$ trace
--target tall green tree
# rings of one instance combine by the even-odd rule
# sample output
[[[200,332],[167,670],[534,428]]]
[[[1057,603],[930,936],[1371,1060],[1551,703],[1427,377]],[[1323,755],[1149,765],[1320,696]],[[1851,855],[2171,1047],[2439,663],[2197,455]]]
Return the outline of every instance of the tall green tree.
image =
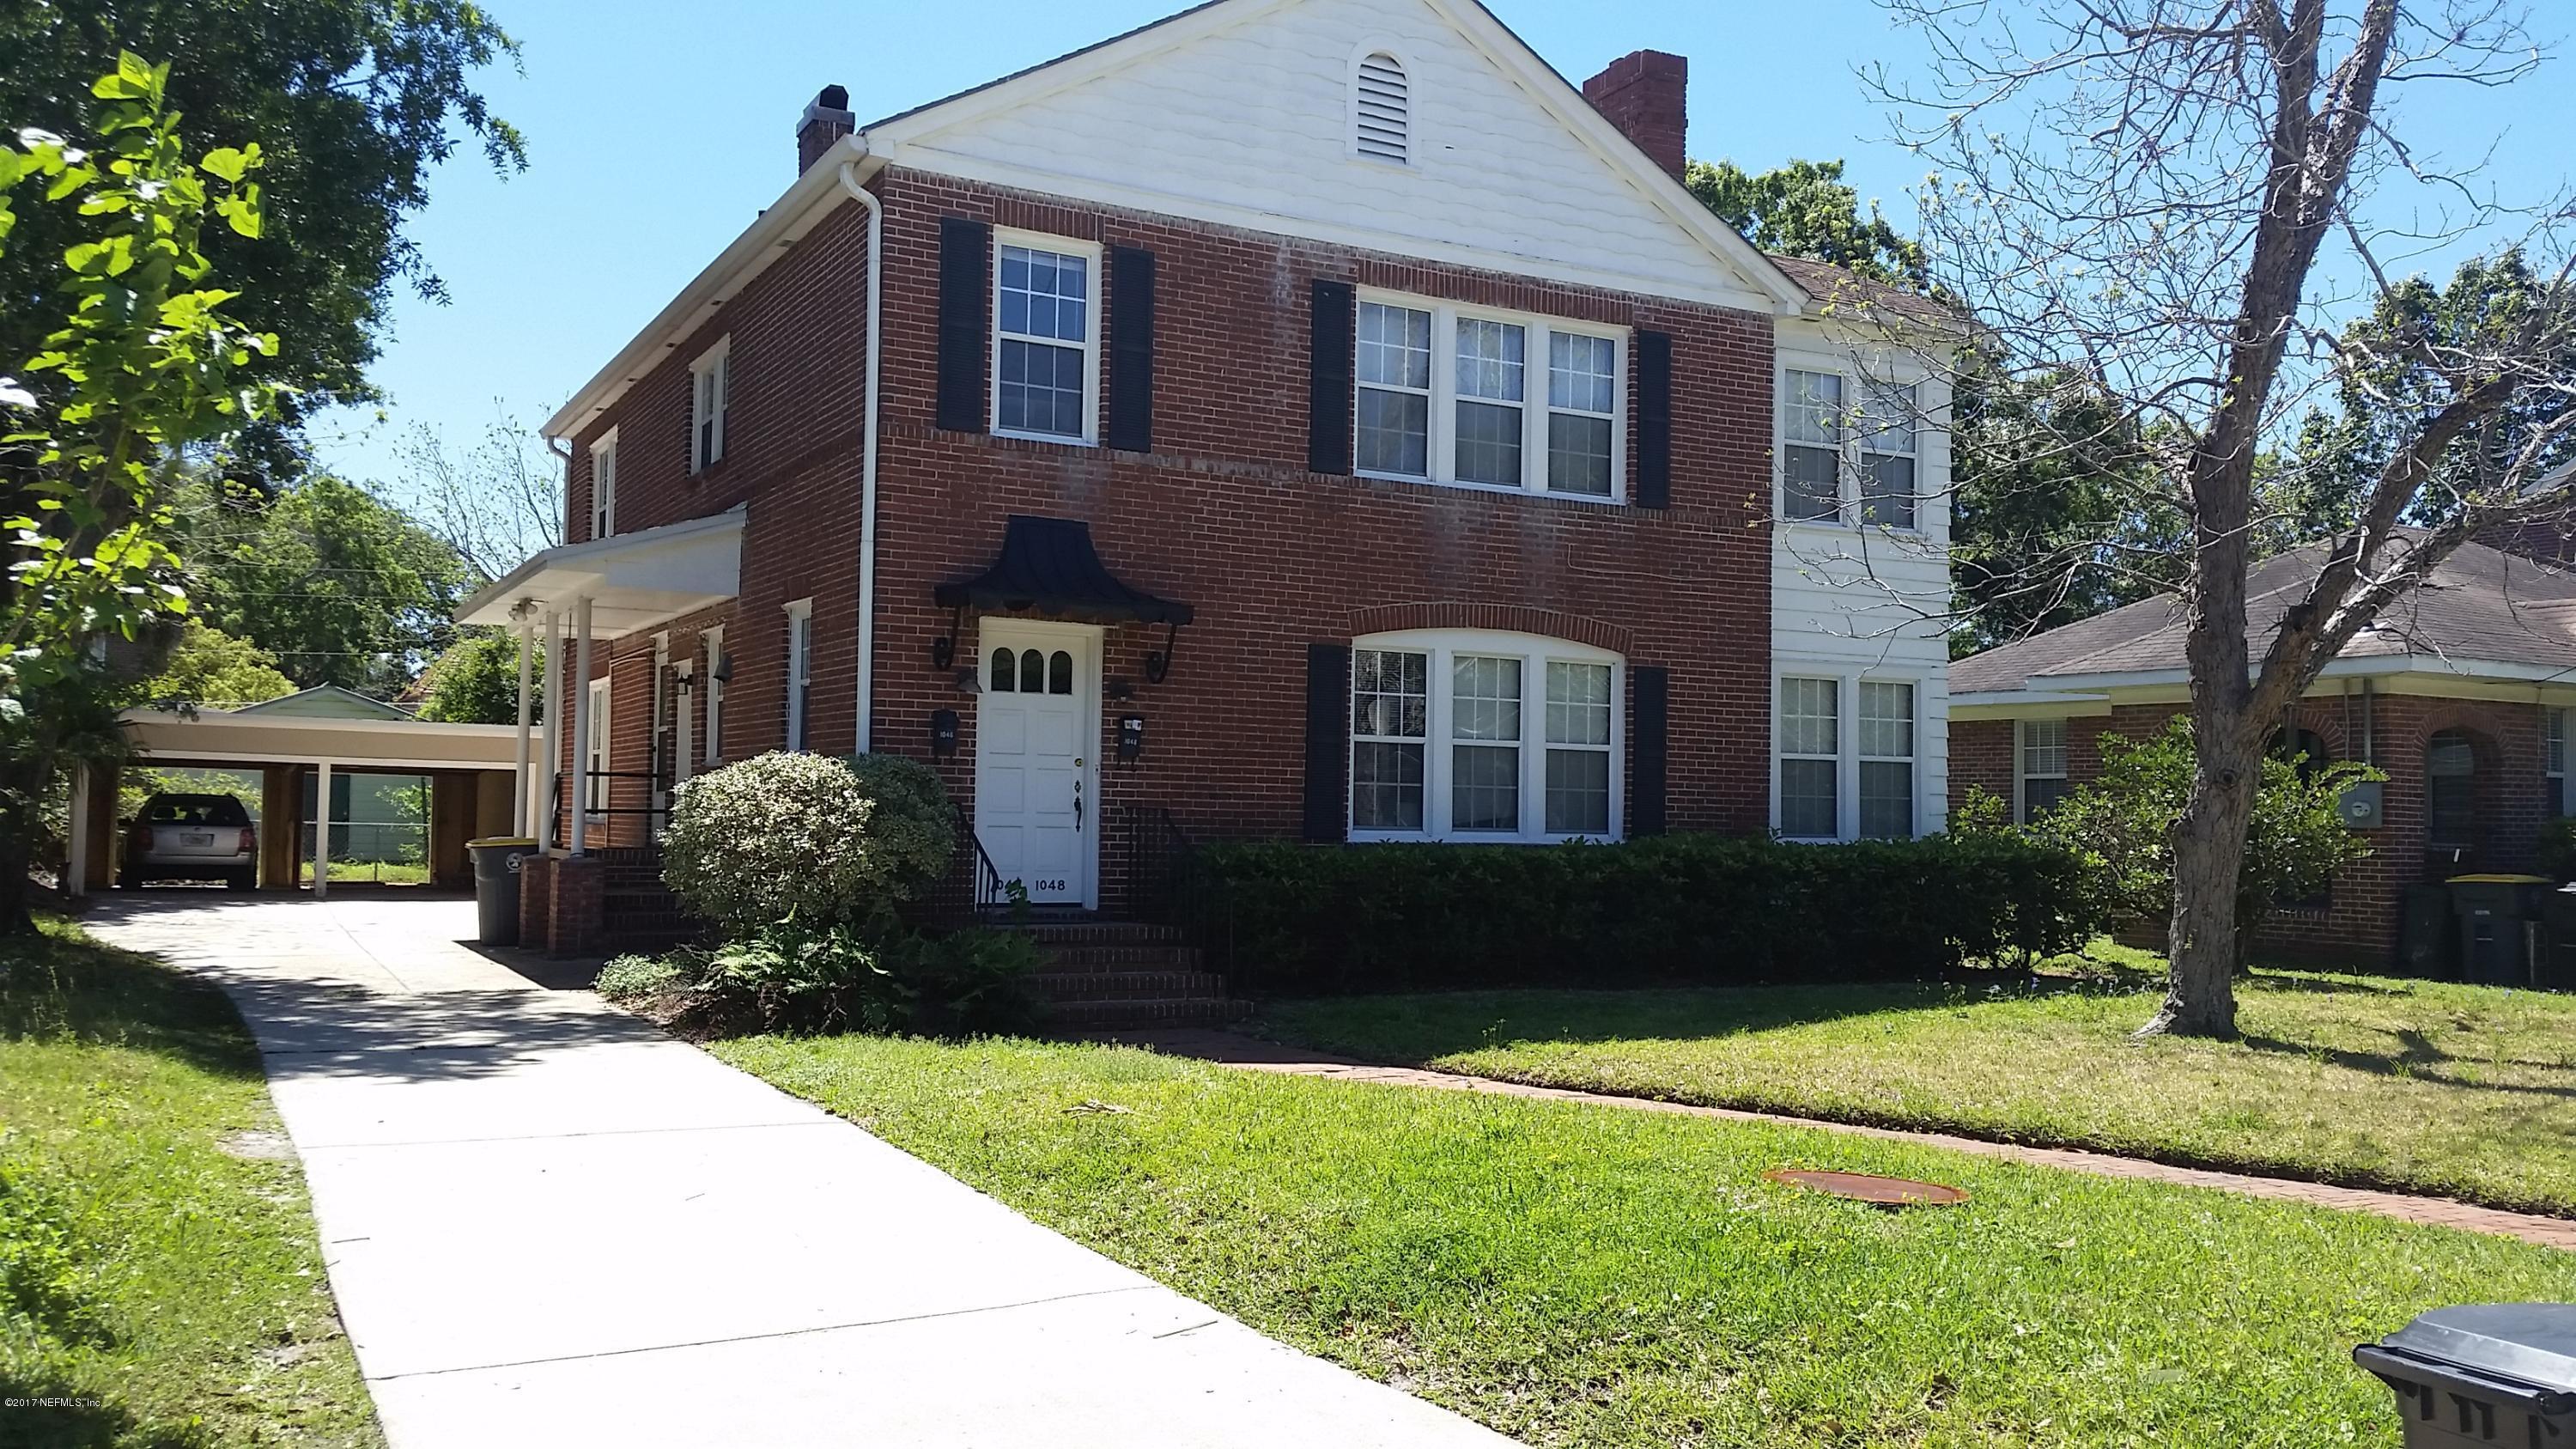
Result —
[[[462,631],[463,636],[430,665],[419,681],[424,700],[419,718],[439,722],[497,724],[517,723],[519,642],[508,630],[475,626]],[[530,682],[534,718],[542,718],[545,671],[542,642],[534,646]]]
[[[1864,214],[1858,191],[1841,181],[1845,162],[1793,160],[1783,167],[1750,174],[1729,161],[1689,163],[1684,185],[1704,206],[1766,252],[1826,262],[1874,279],[1921,290],[1929,289],[1929,274],[1924,250],[1885,219],[1873,199]]]
[[[169,70],[127,53],[93,83],[95,139],[86,147],[31,129],[0,145],[0,254],[14,258],[37,216],[71,239],[38,272],[44,304],[10,309],[57,320],[12,377],[0,377],[0,484],[5,484],[5,567],[0,567],[0,934],[32,930],[25,900],[27,873],[67,763],[119,749],[115,710],[136,692],[188,606],[168,498],[182,453],[223,440],[266,407],[270,390],[244,376],[275,342],[238,324],[227,309],[239,294],[222,286],[201,241],[218,229],[254,239],[261,231],[258,146],[216,146],[193,162],[168,96]]]
[[[185,525],[203,613],[217,626],[268,651],[300,686],[331,684],[388,699],[402,690],[456,637],[450,614],[472,589],[473,577],[451,547],[409,514],[362,485],[325,474],[312,474],[263,499],[217,479],[194,491]]]
[[[277,658],[250,642],[221,632],[192,617],[180,627],[159,674],[142,687],[146,703],[224,708],[271,700],[296,691],[295,683],[277,668]]]
[[[263,141],[268,198],[262,235],[208,238],[209,263],[242,295],[234,309],[245,325],[280,339],[267,374],[301,390],[278,421],[287,430],[310,407],[373,397],[365,370],[378,351],[384,309],[398,283],[431,298],[444,297],[437,273],[403,228],[428,199],[430,170],[470,141],[504,174],[525,168],[522,137],[486,106],[475,75],[493,64],[515,61],[516,45],[480,5],[461,0],[0,0],[0,120],[66,135],[94,134],[103,103],[90,86],[125,51],[183,59],[165,97],[192,152],[249,136]],[[51,292],[50,267],[81,234],[76,218],[47,211],[29,216],[0,270],[0,359],[25,359],[54,325],[46,308],[21,304]],[[273,431],[234,439],[248,477],[293,471],[291,439]]]

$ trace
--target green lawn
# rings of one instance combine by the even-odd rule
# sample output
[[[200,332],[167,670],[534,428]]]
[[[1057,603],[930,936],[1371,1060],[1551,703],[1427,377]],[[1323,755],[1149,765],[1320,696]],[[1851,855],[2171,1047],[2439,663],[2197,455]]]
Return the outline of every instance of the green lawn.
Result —
[[[2447,1302],[2576,1297],[2576,1257],[2519,1243],[2206,1192],[2102,1179],[1799,1128],[1749,1126],[1568,1104],[1240,1072],[1118,1048],[771,1037],[718,1044],[718,1055],[848,1117],[1053,1227],[1290,1343],[1469,1414],[1538,1446],[2222,1446],[2398,1443],[2391,1394],[2349,1364],[2349,1346]],[[1891,1215],[1766,1184],[1759,1174],[1779,1165],[1831,1166],[1939,1179],[1971,1190],[1967,1206]]]
[[[2109,983],[1999,976],[1994,986],[1852,986],[1601,992],[1499,991],[1272,1003],[1259,1029],[1272,1036],[1377,1060],[1416,1063],[1501,1079],[2052,1145],[2080,1146],[2182,1162],[2458,1196],[2505,1207],[2576,1215],[2576,996],[2381,978],[2263,971],[2239,986],[2241,1043],[2129,1039],[2153,1013],[2161,986],[2142,974]]]
[[[380,1445],[371,1404],[334,1311],[299,1170],[293,1162],[234,1155],[259,1141],[234,1134],[277,1132],[256,1053],[236,1013],[217,989],[54,925],[40,941],[0,941],[0,1397],[77,1400],[75,1407],[0,1407],[0,1443],[29,1446]]]

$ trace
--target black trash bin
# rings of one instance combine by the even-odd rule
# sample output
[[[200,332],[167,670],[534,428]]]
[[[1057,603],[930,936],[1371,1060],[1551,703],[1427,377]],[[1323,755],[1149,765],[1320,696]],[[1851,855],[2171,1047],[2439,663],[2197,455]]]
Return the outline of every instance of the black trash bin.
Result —
[[[537,851],[536,841],[525,838],[489,838],[467,843],[473,860],[480,941],[486,945],[506,946],[518,944],[520,933],[521,858]]]
[[[2542,989],[2576,992],[2576,885],[2568,885],[2546,893],[2542,907],[2544,955],[2535,963],[2534,985]]]
[[[2362,1344],[2352,1351],[2355,1362],[2387,1383],[2396,1395],[2407,1449],[2497,1449],[2576,1442],[2576,1304],[2528,1303],[2460,1306],[2427,1312],[2377,1344]]]
[[[2461,979],[2474,984],[2528,986],[2533,983],[2531,925],[2539,920],[2541,899],[2550,883],[2545,877],[2507,874],[2477,874],[2452,877],[2447,882],[2459,923]]]

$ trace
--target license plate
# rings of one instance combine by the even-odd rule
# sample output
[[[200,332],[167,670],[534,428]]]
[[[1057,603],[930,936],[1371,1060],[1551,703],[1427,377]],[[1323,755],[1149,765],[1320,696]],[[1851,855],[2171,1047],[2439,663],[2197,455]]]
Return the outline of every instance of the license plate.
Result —
[[[186,832],[181,835],[182,846],[189,848],[208,848],[214,845],[214,834],[206,832]]]

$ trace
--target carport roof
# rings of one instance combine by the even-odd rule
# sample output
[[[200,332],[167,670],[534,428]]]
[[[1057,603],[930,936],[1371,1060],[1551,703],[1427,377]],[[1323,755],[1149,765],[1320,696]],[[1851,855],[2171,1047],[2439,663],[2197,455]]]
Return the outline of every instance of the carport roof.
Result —
[[[336,767],[420,770],[515,770],[517,729],[512,725],[455,724],[408,719],[347,718],[201,709],[187,715],[176,711],[137,709],[120,716],[130,742],[151,762],[252,765],[330,763]]]

